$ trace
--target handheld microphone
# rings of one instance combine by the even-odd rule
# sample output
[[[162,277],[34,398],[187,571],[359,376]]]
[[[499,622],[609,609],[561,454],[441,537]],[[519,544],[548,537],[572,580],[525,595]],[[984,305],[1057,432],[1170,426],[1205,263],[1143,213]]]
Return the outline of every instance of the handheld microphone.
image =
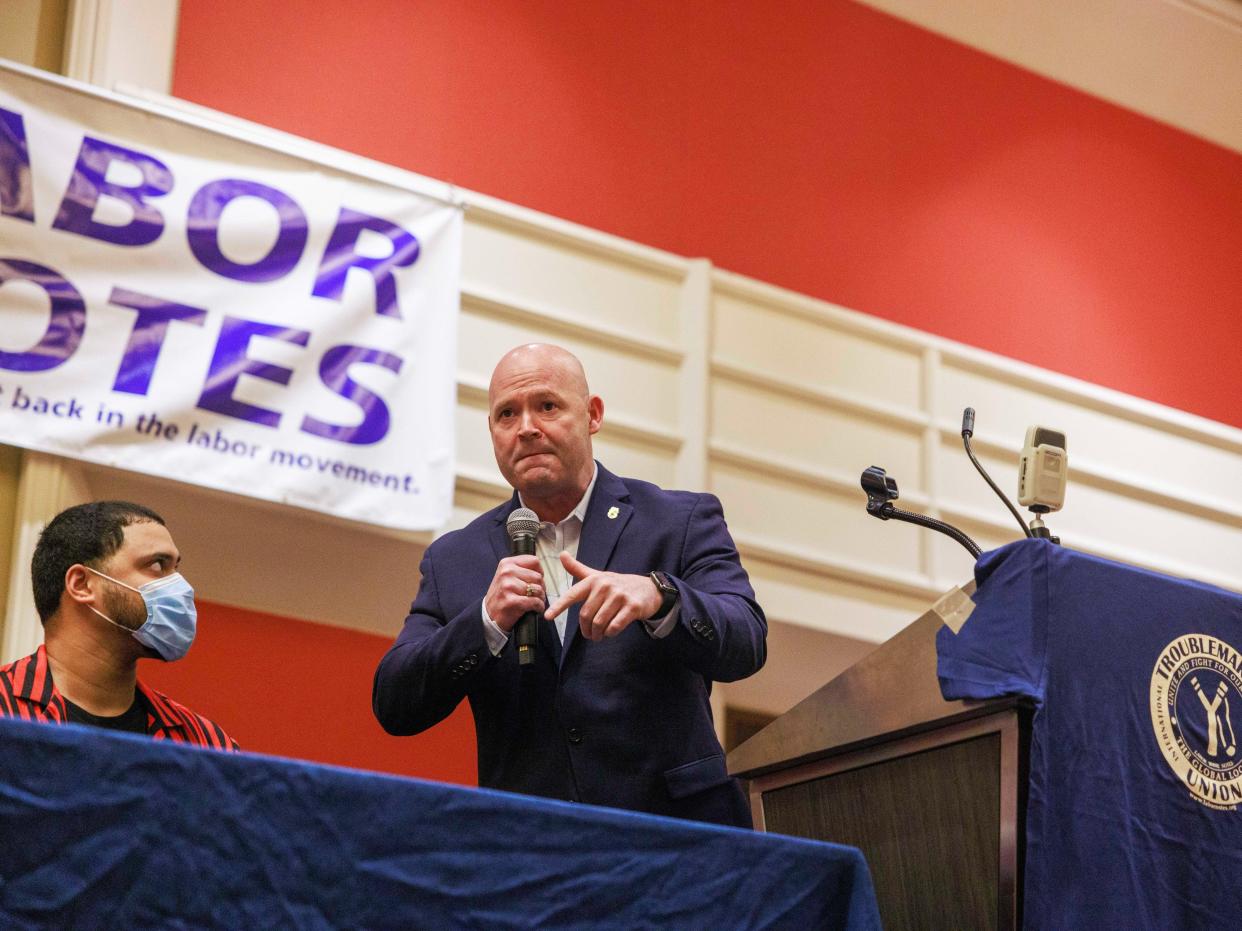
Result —
[[[536,555],[536,540],[540,525],[538,515],[530,508],[516,508],[507,518],[506,527],[510,540],[510,555]],[[519,665],[524,666],[532,664],[535,660],[536,645],[538,641],[540,612],[532,611],[524,613],[514,628],[517,648]]]

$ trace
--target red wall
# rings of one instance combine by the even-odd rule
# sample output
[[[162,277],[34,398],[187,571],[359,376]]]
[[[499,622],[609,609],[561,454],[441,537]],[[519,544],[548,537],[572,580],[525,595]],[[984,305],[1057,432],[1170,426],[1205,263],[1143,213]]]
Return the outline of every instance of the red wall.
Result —
[[[310,0],[182,0],[173,92],[182,97],[470,188],[883,317],[1242,427],[1242,368],[1234,359],[1242,334],[1242,157],[846,0],[694,2],[659,0],[358,0],[342,5]],[[158,671],[174,695],[214,716],[254,749],[466,781],[473,777],[470,720],[462,715],[420,738],[397,740],[380,735],[368,708],[371,672],[386,643],[364,635],[206,606],[203,640],[187,662]]]
[[[420,735],[398,738],[384,734],[370,710],[371,681],[376,665],[391,642],[389,638],[199,601],[199,630],[189,656],[174,664],[143,662],[138,677],[221,725],[246,750],[471,785],[477,781],[473,720],[465,702],[443,723]]]
[[[803,3],[525,0],[357,0],[345,6],[306,0],[182,0],[174,88],[177,95],[503,198],[868,312],[1242,427],[1242,372],[1232,350],[1242,339],[1242,157],[856,4],[839,0],[807,0]]]

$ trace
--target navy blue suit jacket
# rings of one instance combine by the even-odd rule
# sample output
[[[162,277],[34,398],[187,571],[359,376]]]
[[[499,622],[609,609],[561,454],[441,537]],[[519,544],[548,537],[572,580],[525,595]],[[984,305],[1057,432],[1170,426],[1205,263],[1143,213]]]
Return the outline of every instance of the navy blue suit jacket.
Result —
[[[665,570],[679,590],[680,617],[669,636],[656,641],[638,621],[616,636],[596,643],[580,636],[577,604],[571,608],[565,647],[558,642],[554,623],[542,620],[536,663],[519,668],[513,637],[498,657],[492,655],[484,636],[480,607],[499,560],[510,554],[505,519],[518,504],[517,497],[432,543],[422,559],[420,588],[403,629],[377,669],[373,692],[373,710],[384,728],[394,734],[416,734],[445,718],[465,698],[469,699],[477,728],[479,784],[492,788],[726,824],[750,826],[749,807],[737,781],[729,778],[708,705],[712,680],[733,681],[757,672],[766,658],[766,624],[714,495],[662,490],[651,483],[616,477],[601,466],[582,530],[578,559],[588,566],[624,574]]]

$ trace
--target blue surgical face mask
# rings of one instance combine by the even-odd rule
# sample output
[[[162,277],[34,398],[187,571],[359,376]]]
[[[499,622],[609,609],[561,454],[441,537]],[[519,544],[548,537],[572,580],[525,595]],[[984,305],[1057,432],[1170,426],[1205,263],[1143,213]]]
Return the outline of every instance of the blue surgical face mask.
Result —
[[[140,628],[130,629],[103,614],[92,606],[91,610],[105,620],[129,632],[142,644],[154,650],[166,661],[177,661],[188,652],[196,634],[196,612],[193,589],[179,572],[154,580],[136,588],[86,566],[89,571],[139,594],[144,601],[147,611],[147,619]]]

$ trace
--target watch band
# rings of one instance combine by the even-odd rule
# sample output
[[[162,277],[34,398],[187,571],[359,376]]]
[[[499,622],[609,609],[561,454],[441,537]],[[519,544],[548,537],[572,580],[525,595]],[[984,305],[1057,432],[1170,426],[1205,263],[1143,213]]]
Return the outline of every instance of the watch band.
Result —
[[[655,570],[650,573],[650,577],[663,597],[659,610],[649,620],[661,620],[671,611],[678,601],[679,593],[677,588],[663,571]]]

